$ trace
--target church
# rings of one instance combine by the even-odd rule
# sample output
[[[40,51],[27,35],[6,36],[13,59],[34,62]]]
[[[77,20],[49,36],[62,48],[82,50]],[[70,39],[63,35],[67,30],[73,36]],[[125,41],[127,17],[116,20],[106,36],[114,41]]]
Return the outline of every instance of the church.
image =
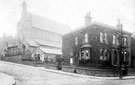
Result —
[[[17,24],[17,33],[16,37],[18,40],[18,48],[20,48],[20,52],[21,50],[23,54],[29,54],[29,57],[30,55],[32,59],[38,59],[44,61],[44,59],[48,59],[48,61],[54,62],[57,56],[61,56],[62,54],[62,36],[70,31],[70,27],[69,26],[47,18],[31,13],[27,10],[27,5],[25,1],[22,4],[22,12],[21,17],[18,23]],[[28,56],[24,56],[22,57],[26,57]],[[15,54],[10,53],[13,55]]]

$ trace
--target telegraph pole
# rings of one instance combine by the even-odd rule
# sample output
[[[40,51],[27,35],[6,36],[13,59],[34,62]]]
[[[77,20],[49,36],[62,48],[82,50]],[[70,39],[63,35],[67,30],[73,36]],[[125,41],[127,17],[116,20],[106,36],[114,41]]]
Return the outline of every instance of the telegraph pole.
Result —
[[[120,52],[119,65],[119,73],[120,71],[119,79],[122,79],[123,78],[122,71],[123,68],[122,63],[123,60],[122,55],[122,24],[120,24],[120,51],[118,52]]]

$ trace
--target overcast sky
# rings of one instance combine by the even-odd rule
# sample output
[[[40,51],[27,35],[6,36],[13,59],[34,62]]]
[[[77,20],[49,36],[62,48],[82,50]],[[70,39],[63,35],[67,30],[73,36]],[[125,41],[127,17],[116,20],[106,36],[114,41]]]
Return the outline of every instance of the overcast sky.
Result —
[[[52,19],[56,21],[58,21],[62,23],[67,24],[72,28],[70,29],[78,29],[76,28],[84,24],[84,17],[86,13],[86,12],[91,11],[92,21],[95,21],[111,25],[116,26],[117,22],[117,18],[119,18],[124,26],[123,29],[130,32],[135,32],[135,0],[24,0],[27,4],[28,10],[29,11],[35,14]],[[16,33],[17,26],[17,22],[19,21],[21,14],[21,7],[23,0],[5,0],[0,0],[0,37],[3,36],[4,33],[8,35],[13,35],[13,37]]]

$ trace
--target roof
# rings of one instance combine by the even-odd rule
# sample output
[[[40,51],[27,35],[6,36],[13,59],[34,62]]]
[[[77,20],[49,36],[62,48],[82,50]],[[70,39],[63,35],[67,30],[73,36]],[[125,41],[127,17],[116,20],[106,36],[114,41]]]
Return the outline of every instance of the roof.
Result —
[[[80,27],[75,30],[73,30],[69,33],[66,34],[68,34],[76,32],[84,29],[91,26],[95,26],[93,25],[104,27],[104,28],[113,30],[120,31],[118,28],[111,25],[103,24],[105,23],[95,22],[90,22],[92,23],[88,25],[84,25]],[[131,33],[124,30],[123,31],[123,32],[131,34]]]
[[[58,43],[52,42],[47,41],[38,39],[26,39],[28,40],[24,40],[31,46],[36,47],[41,45],[45,46],[58,48],[62,48],[62,44]]]
[[[47,18],[37,15],[30,13],[29,13],[31,17],[32,21],[32,27],[38,28],[48,31],[53,32],[59,34],[65,34],[69,32],[70,31],[70,27],[67,25],[57,22]]]
[[[62,48],[62,44],[60,43],[51,42],[43,40],[37,39],[35,39],[36,43],[38,43],[40,45],[50,46],[51,47]]]
[[[60,49],[53,48],[43,47],[38,48],[44,52],[44,53],[55,54],[62,55],[62,50]]]
[[[24,40],[31,46],[37,47],[38,45],[35,41],[31,39],[26,39],[28,40]]]

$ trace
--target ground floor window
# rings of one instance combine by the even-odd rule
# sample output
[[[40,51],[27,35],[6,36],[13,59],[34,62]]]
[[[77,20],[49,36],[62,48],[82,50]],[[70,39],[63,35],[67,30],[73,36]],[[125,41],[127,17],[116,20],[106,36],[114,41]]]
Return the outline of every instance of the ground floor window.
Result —
[[[79,64],[84,65],[88,64],[90,60],[90,49],[86,48],[84,48],[80,50],[79,55]]]
[[[112,50],[112,65],[116,66],[117,65],[119,64],[119,51],[117,50]]]
[[[100,60],[105,61],[109,60],[109,51],[106,49],[100,49]]]
[[[87,60],[91,59],[90,58],[90,53],[89,49],[82,49],[81,52],[80,59]]]
[[[129,63],[129,55],[128,51],[124,50],[122,52],[123,60],[123,64],[126,65]]]

